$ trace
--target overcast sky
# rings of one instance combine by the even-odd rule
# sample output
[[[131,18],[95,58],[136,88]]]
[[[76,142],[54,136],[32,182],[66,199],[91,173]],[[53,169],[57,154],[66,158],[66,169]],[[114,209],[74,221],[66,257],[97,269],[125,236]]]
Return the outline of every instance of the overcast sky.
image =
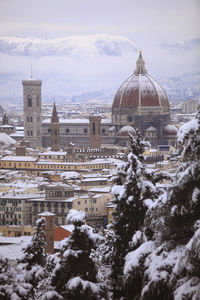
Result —
[[[200,26],[200,0],[109,0],[20,0],[0,0],[0,35],[13,35],[43,37],[56,37],[66,35],[86,34],[97,33],[107,33],[117,35],[122,35],[132,39],[142,46],[148,39],[148,43],[161,42],[173,42],[180,41],[199,36]]]
[[[0,0],[0,36],[38,37],[43,38],[47,38],[64,37],[74,35],[99,34],[103,33],[125,37],[135,42],[137,49],[142,49],[147,65],[147,70],[157,76],[171,76],[184,70],[190,73],[194,68],[198,69],[200,62],[200,51],[189,48],[188,52],[172,54],[167,47],[167,45],[179,42],[183,42],[190,39],[199,38],[198,45],[200,45],[200,0],[87,0]],[[0,63],[3,67],[0,73],[5,72],[9,73],[12,69],[18,68],[19,71],[30,69],[30,64],[27,58],[8,56],[0,52]],[[120,70],[124,72],[119,80],[125,79],[135,67],[136,52],[128,69],[128,61],[115,60],[116,72]],[[97,70],[91,74],[91,78],[98,75],[99,68],[101,79],[112,67],[107,60],[107,65],[101,62],[95,66],[93,62],[93,68]],[[46,72],[50,73],[57,70],[58,75],[63,68],[63,64],[50,58],[46,64]],[[42,73],[45,69],[42,59],[34,61],[35,69]],[[91,70],[87,70],[88,77]],[[81,67],[85,70],[85,64]]]

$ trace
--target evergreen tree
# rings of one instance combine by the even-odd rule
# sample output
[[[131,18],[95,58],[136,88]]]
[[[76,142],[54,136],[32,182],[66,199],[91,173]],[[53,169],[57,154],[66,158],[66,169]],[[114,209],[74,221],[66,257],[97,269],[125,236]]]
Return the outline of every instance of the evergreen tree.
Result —
[[[12,289],[12,274],[9,262],[8,260],[3,258],[4,257],[0,257],[0,299],[5,300],[10,300],[11,293]]]
[[[104,292],[101,285],[97,281],[97,272],[95,264],[93,260],[90,256],[91,251],[93,247],[95,247],[96,240],[100,236],[94,233],[92,228],[84,224],[85,214],[84,212],[76,211],[72,209],[68,215],[67,220],[72,222],[75,227],[69,239],[67,239],[63,246],[62,250],[63,256],[59,264],[57,264],[54,274],[52,278],[52,286],[54,286],[57,293],[64,299],[77,300],[75,299],[89,300],[104,299]]]
[[[44,218],[40,218],[37,222],[37,225],[36,232],[35,232],[31,241],[24,250],[24,255],[21,261],[21,262],[26,264],[26,269],[30,271],[33,266],[38,265],[44,267],[46,263],[45,244],[46,244],[45,239],[44,233],[43,229],[44,229],[45,222]]]
[[[153,299],[158,300],[163,299],[167,300],[180,299],[200,299],[200,273],[199,269],[200,259],[199,251],[200,243],[200,111],[195,118],[181,127],[178,133],[178,141],[182,148],[182,161],[179,166],[173,180],[171,187],[155,201],[146,214],[145,221],[155,232],[153,241],[147,241],[135,250],[128,253],[125,259],[124,275],[125,285],[129,291],[125,296],[125,300],[134,299],[148,300]]]
[[[23,281],[24,289],[25,299],[28,299],[28,295],[31,295],[32,300],[38,292],[39,284],[40,280],[41,282],[46,276],[47,278],[47,273],[45,268],[46,262],[46,255],[44,247],[46,243],[43,229],[45,225],[45,218],[40,218],[37,222],[37,226],[36,231],[33,236],[31,241],[28,244],[23,250],[24,251],[24,255],[20,262],[20,264],[18,267],[18,272],[20,272],[19,281],[18,286],[22,277]],[[25,292],[26,287],[27,289],[27,295]]]
[[[137,231],[143,229],[145,215],[147,208],[145,204],[145,199],[154,199],[156,192],[155,186],[150,181],[145,178],[145,174],[142,162],[143,158],[144,146],[148,144],[142,140],[138,131],[135,138],[130,134],[130,152],[128,155],[128,161],[126,165],[119,170],[118,185],[115,185],[112,190],[114,197],[113,202],[115,206],[114,222],[113,227],[115,234],[112,270],[112,281],[113,299],[119,299],[124,295],[123,284],[123,271],[126,253],[128,253],[132,238]]]
[[[178,140],[179,144],[182,149],[182,161],[180,164],[174,177],[173,184],[166,194],[161,197],[154,208],[150,211],[151,215],[151,222],[155,225],[155,229],[158,233],[160,230],[161,239],[165,241],[172,239],[178,243],[182,241],[182,243],[187,242],[192,236],[194,232],[193,226],[195,221],[199,219],[200,209],[200,112],[198,112],[196,118],[185,124],[180,128],[178,135]]]

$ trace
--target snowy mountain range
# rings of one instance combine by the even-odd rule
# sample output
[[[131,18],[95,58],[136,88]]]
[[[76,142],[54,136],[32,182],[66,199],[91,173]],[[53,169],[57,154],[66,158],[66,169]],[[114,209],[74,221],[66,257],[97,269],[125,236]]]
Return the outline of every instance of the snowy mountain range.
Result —
[[[138,45],[131,40],[125,37],[103,34],[92,35],[70,36],[50,39],[42,38],[10,36],[0,36],[0,102],[11,101],[22,102],[22,88],[21,81],[30,77],[31,64],[33,67],[33,77],[43,80],[42,92],[44,101],[48,102],[55,98],[60,101],[64,101],[72,99],[76,99],[81,102],[90,99],[96,99],[112,101],[114,95],[121,84],[131,75],[135,68],[136,61],[138,57]],[[179,99],[196,98],[200,96],[199,75],[199,58],[200,38],[195,38],[180,43],[156,45],[154,50],[147,47],[143,54],[148,72],[158,80],[165,88],[167,93],[171,99]]]
[[[0,53],[5,53],[10,55],[31,56],[59,56],[66,55],[70,57],[82,57],[83,55],[90,56],[104,56],[102,55],[111,56],[122,56],[124,52],[131,51],[137,51],[135,43],[128,39],[123,37],[114,36],[105,34],[99,34],[97,35],[93,35],[73,36],[58,38],[50,39],[32,38],[12,37],[6,36],[0,37]]]
[[[161,47],[170,52],[174,54],[182,54],[187,53],[194,50],[200,51],[200,37],[196,37],[198,38],[189,39],[182,42],[180,42],[169,44],[161,44]]]

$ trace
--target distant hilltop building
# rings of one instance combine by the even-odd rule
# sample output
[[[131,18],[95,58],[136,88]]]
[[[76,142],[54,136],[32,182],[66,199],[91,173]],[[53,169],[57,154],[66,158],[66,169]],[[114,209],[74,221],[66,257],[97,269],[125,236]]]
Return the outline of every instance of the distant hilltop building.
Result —
[[[181,110],[183,114],[192,114],[197,112],[198,107],[200,104],[199,100],[185,100],[182,104]]]
[[[159,145],[166,145],[168,144],[175,145],[176,140],[177,128],[170,124],[170,108],[168,98],[166,93],[161,85],[147,73],[142,55],[140,51],[135,70],[133,74],[124,82],[118,90],[114,98],[112,108],[112,119],[105,119],[98,116],[92,116],[88,119],[61,119],[57,121],[56,110],[54,106],[54,113],[55,119],[45,119],[41,124],[41,80],[23,80],[24,94],[24,115],[25,139],[31,142],[31,146],[37,146],[50,147],[58,152],[59,147],[63,149],[72,142],[77,146],[98,148],[102,145],[113,145],[126,146],[128,142],[128,137],[129,133],[135,134],[135,129],[138,128],[143,138],[150,141],[151,145],[155,148]],[[56,142],[53,146],[53,141]],[[54,134],[56,129],[56,135]]]

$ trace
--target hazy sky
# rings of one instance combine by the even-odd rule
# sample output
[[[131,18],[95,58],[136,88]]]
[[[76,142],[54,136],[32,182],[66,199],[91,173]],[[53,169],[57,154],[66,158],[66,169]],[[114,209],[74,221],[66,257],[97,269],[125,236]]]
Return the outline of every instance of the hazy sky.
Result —
[[[101,33],[106,33],[125,36],[133,40],[142,45],[147,43],[162,42],[173,42],[180,41],[199,36],[200,28],[200,0],[99,0],[18,0],[0,0],[0,35],[13,35],[43,37],[53,37],[57,36],[82,34]]]
[[[103,33],[126,37],[135,42],[137,48],[142,49],[147,66],[147,70],[153,75],[160,77],[165,76],[174,76],[183,72],[190,72],[199,70],[200,58],[200,0],[80,0],[0,0],[0,36],[38,37],[43,38],[47,38],[64,37],[72,35],[100,34]],[[72,78],[76,88],[77,84],[83,79],[89,81],[95,79],[102,80],[109,85],[108,80],[114,80],[114,86],[118,86],[119,82],[126,79],[135,68],[135,61],[137,57],[138,53],[133,53],[133,57],[125,59],[116,58],[109,61],[108,58],[98,62],[90,62],[79,64],[79,72],[81,75],[77,75]],[[59,79],[59,75],[63,72],[63,77],[69,80],[72,73],[67,71],[75,69],[73,61],[66,60],[66,57],[57,59],[50,57],[45,57],[40,59],[34,58],[34,68],[41,79],[46,77],[44,73],[54,75]],[[12,71],[16,74],[20,73],[21,78],[30,68],[30,64],[33,58],[7,55],[0,51],[0,74],[9,76]],[[190,47],[184,52],[180,52],[172,53],[169,48],[169,44],[186,41],[195,38],[199,38],[199,40]],[[11,90],[12,82],[7,87],[0,83],[0,91],[6,95],[7,90]],[[105,87],[100,81],[98,86]],[[117,79],[116,73],[120,75]],[[112,74],[112,69],[116,71]]]

